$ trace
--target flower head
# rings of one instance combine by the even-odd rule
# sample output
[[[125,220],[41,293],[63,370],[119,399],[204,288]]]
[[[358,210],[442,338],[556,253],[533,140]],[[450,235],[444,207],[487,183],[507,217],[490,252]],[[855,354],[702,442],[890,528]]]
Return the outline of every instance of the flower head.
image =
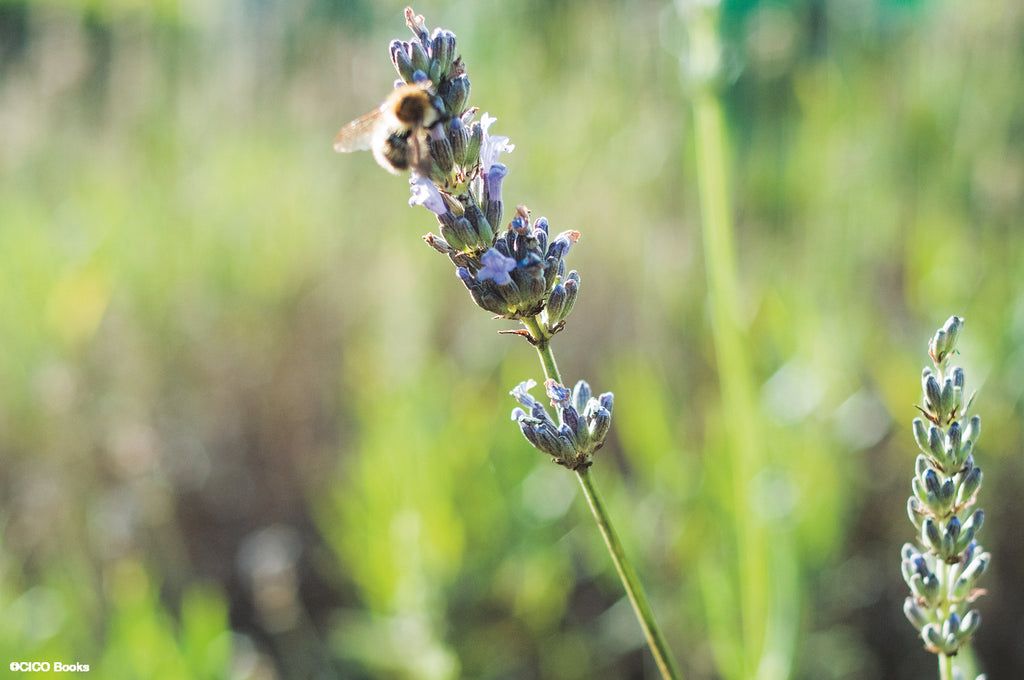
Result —
[[[613,397],[611,393],[606,393],[597,398],[592,397],[589,385],[584,381],[579,381],[572,390],[552,380],[545,381],[545,388],[558,415],[557,422],[550,416],[545,408],[528,393],[536,384],[533,380],[522,382],[510,393],[526,409],[517,407],[512,413],[512,419],[517,421],[525,437],[534,447],[551,456],[555,462],[573,470],[579,470],[589,466],[594,452],[601,448],[610,428]]]
[[[563,232],[552,244],[548,243],[547,220],[541,217],[531,226],[522,227],[528,220],[529,214],[525,207],[519,206],[513,225],[519,224],[520,228],[509,228],[495,240],[493,245],[481,258],[477,264],[462,265],[458,273],[477,304],[487,310],[508,319],[520,319],[543,314],[549,333],[557,332],[572,307],[579,289],[579,274],[573,271],[567,273],[563,256],[579,232]]]

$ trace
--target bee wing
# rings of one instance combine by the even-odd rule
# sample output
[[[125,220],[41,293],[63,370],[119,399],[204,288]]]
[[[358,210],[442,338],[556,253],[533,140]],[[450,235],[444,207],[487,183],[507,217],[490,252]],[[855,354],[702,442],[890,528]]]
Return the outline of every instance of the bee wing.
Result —
[[[334,149],[338,152],[351,152],[371,149],[374,130],[377,121],[382,113],[382,109],[378,108],[350,122],[341,129],[334,139]]]

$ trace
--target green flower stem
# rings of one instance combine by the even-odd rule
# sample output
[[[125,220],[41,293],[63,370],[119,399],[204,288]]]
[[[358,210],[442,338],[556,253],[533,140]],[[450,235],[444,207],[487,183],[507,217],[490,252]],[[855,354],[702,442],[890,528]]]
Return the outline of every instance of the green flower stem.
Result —
[[[662,677],[666,680],[681,680],[682,676],[671,653],[666,640],[656,620],[646,595],[634,569],[614,528],[609,514],[589,473],[589,467],[575,471],[624,587],[642,628]],[[555,359],[550,347],[550,338],[537,316],[521,320],[532,336],[547,378],[562,384]]]
[[[937,655],[939,667],[939,676],[940,680],[954,680],[954,664],[953,657],[941,653]],[[949,585],[951,570],[952,566],[940,561],[936,566],[936,576],[938,577],[940,585],[940,591],[944,594],[949,592]],[[951,608],[951,605],[943,594],[938,607],[943,619],[947,616]]]
[[[530,332],[538,352],[547,379],[552,379],[561,384],[562,383],[555,359],[550,347],[550,335],[548,335],[543,325],[538,317],[529,317],[522,319],[522,322]]]
[[[945,596],[949,591],[948,586],[949,580],[950,566],[941,561],[936,566],[935,574],[938,578],[940,591],[943,595],[938,604],[937,608],[943,619],[949,613],[950,605]],[[953,680],[953,662],[952,657],[939,653],[937,655],[939,667],[939,674],[940,680]]]
[[[953,680],[954,676],[953,671],[953,658],[944,654],[939,654],[938,657],[940,680]]]
[[[608,513],[594,484],[588,468],[576,471],[580,483],[619,575],[642,628],[656,663],[663,678],[681,680],[682,676],[652,611],[647,597],[632,565],[615,531]]]

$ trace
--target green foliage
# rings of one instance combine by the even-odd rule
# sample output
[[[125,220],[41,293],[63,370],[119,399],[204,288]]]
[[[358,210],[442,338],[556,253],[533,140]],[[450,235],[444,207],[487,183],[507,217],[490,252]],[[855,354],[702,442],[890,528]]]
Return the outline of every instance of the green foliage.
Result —
[[[13,578],[5,579],[3,624],[0,628],[0,649],[10,661],[25,661],[89,666],[88,672],[115,679],[164,678],[182,678],[212,679],[225,677],[232,660],[232,644],[224,598],[218,589],[199,583],[184,590],[179,617],[175,620],[160,601],[158,590],[142,563],[127,559],[105,567],[101,584],[103,605],[82,580],[88,567],[52,568],[33,585],[11,596],[10,590],[17,587]],[[95,621],[102,622],[97,629],[89,625]]]
[[[111,573],[108,596],[111,607],[109,622],[96,670],[107,678],[222,678],[228,670],[231,652],[230,635],[223,598],[219,593],[208,588],[199,587],[188,590],[183,599],[179,624],[174,622],[158,601],[157,593],[142,565],[130,562],[115,566]]]

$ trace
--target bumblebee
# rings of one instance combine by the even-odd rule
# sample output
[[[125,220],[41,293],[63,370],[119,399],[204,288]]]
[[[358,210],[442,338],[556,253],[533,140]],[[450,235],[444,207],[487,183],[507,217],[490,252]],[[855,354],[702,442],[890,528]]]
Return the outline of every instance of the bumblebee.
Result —
[[[427,134],[430,128],[443,121],[442,113],[429,90],[430,81],[419,84],[405,84],[395,89],[379,107],[347,124],[335,137],[334,149],[339,152],[370,150],[379,165],[394,175],[411,168],[425,176],[429,174],[431,163]]]

